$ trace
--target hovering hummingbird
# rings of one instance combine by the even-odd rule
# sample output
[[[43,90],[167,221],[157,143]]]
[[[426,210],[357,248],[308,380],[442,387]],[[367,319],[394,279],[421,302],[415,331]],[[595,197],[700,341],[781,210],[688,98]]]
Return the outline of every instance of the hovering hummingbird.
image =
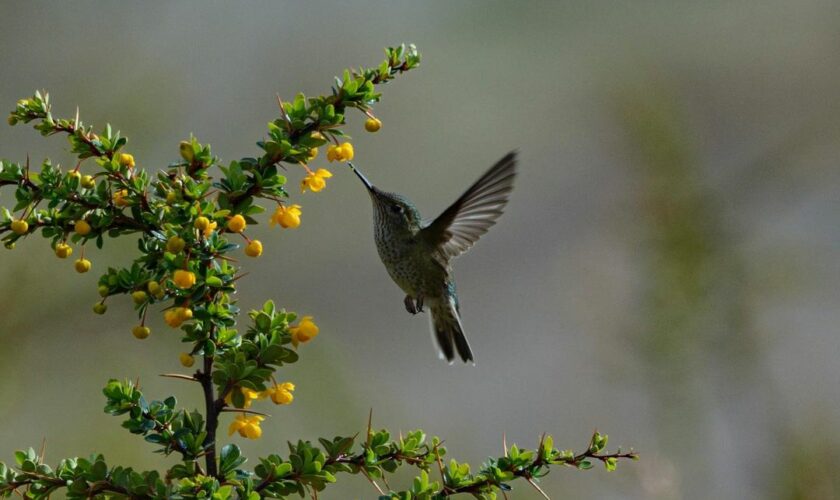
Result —
[[[374,233],[378,253],[391,278],[406,294],[404,301],[407,311],[412,314],[424,311],[424,305],[429,305],[433,340],[437,344],[441,358],[453,362],[456,350],[463,362],[474,362],[473,353],[463,331],[451,260],[467,251],[496,222],[508,201],[516,171],[516,152],[511,152],[496,163],[447,209],[433,221],[425,222],[414,205],[405,197],[377,189],[352,163],[348,164],[365,185],[373,203]]]

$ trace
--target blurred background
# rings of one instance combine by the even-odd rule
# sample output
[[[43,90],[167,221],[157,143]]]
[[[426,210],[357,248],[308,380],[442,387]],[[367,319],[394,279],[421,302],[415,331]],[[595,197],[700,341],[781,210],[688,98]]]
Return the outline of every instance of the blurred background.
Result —
[[[82,119],[100,129],[108,121],[125,134],[139,165],[152,171],[178,158],[178,141],[194,134],[225,161],[255,154],[267,122],[276,117],[275,95],[323,94],[344,67],[379,64],[384,45],[415,42],[424,56],[421,68],[386,86],[375,113],[385,124],[379,134],[364,133],[361,114],[348,115],[358,164],[378,186],[408,195],[428,218],[438,214],[492,163],[514,147],[521,151],[521,174],[506,214],[470,253],[456,262],[463,320],[477,357],[477,367],[448,366],[436,358],[425,317],[408,315],[374,248],[369,199],[359,182],[338,164],[325,192],[292,196],[304,207],[303,224],[296,232],[254,228],[268,250],[262,259],[248,262],[238,299],[245,310],[268,299],[317,319],[322,335],[303,348],[302,361],[279,374],[299,387],[292,407],[272,407],[261,441],[233,438],[252,458],[286,448],[285,440],[362,432],[372,407],[375,426],[404,431],[419,427],[445,438],[451,455],[476,465],[502,452],[502,440],[534,447],[543,431],[553,433],[558,446],[582,449],[595,428],[610,435],[610,446],[636,447],[642,460],[619,464],[618,472],[554,470],[542,487],[556,498],[733,498],[824,499],[840,497],[840,390],[838,281],[840,277],[840,4],[833,1],[753,1],[739,2],[290,2],[0,3],[0,109],[12,110],[15,101],[41,88],[50,91],[56,115],[71,116],[79,105]],[[92,315],[98,272],[79,276],[38,237],[2,254],[0,276],[0,459],[10,461],[14,449],[47,443],[47,460],[102,451],[110,461],[145,469],[171,464],[105,414],[100,389],[108,378],[138,378],[150,398],[175,394],[187,406],[201,406],[197,388],[156,374],[178,370],[179,337],[156,317],[150,340],[135,341],[130,299],[114,300],[106,317]],[[42,139],[31,128],[0,126],[0,156],[17,161],[47,157],[66,166],[73,163],[65,138]],[[95,272],[125,262],[135,243],[128,238],[91,253]],[[361,477],[344,477],[323,498],[374,498],[377,492]],[[538,498],[526,483],[515,483],[514,498]],[[0,204],[12,205],[12,191],[2,191]],[[404,474],[390,485],[407,486]],[[301,173],[289,171],[293,187]]]

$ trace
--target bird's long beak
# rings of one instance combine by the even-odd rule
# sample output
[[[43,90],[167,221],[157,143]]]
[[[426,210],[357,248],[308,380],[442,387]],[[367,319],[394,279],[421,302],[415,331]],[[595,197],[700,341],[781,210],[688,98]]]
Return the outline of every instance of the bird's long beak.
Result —
[[[348,162],[349,166],[360,179],[368,190],[372,192],[374,189],[374,187],[366,177],[354,166],[352,162]]]

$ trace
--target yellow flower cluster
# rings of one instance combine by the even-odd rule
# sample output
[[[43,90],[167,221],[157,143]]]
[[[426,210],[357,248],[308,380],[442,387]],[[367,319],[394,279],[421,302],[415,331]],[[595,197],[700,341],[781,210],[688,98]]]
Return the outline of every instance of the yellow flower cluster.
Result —
[[[119,155],[119,164],[124,167],[131,169],[135,167],[135,160],[132,154],[123,153]]]
[[[301,214],[301,205],[289,205],[291,206],[278,205],[270,220],[270,225],[273,226],[278,224],[284,228],[297,228],[301,222],[300,218]]]
[[[268,388],[263,394],[265,396],[270,398],[275,404],[282,405],[291,404],[294,398],[292,393],[295,389],[295,385],[290,382],[284,382]]]
[[[262,431],[260,424],[264,419],[264,417],[259,415],[247,415],[243,413],[237,416],[234,421],[230,424],[228,432],[230,436],[237,432],[238,432],[240,436],[250,439],[257,439],[261,437]]]
[[[113,202],[115,206],[121,207],[125,207],[129,205],[129,200],[126,198],[130,195],[127,189],[122,189],[122,190],[115,192],[112,197]]]
[[[321,168],[314,172],[310,171],[301,182],[301,192],[304,192],[308,189],[314,192],[318,192],[322,190],[326,187],[326,179],[332,177],[332,173],[325,169]]]
[[[346,142],[340,145],[331,145],[328,149],[327,154],[327,158],[329,162],[337,161],[342,162],[351,161],[354,157],[354,149],[352,143]]]
[[[313,321],[313,316],[304,316],[296,326],[289,327],[289,331],[292,337],[292,344],[296,347],[301,343],[307,343],[319,334],[319,328]]]
[[[184,307],[176,307],[165,310],[164,314],[164,320],[171,328],[178,328],[186,321],[192,319],[193,313],[191,309]]]

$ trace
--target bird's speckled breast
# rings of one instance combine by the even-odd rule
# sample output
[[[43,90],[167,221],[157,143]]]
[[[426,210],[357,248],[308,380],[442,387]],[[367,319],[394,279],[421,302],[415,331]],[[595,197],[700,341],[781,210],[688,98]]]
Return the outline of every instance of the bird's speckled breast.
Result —
[[[389,235],[378,224],[375,229],[375,242],[381,259],[393,281],[405,292],[414,297],[422,294],[427,297],[435,297],[444,293],[444,284],[447,280],[447,273],[433,258],[429,251],[420,244],[410,235],[401,235],[396,237]]]

